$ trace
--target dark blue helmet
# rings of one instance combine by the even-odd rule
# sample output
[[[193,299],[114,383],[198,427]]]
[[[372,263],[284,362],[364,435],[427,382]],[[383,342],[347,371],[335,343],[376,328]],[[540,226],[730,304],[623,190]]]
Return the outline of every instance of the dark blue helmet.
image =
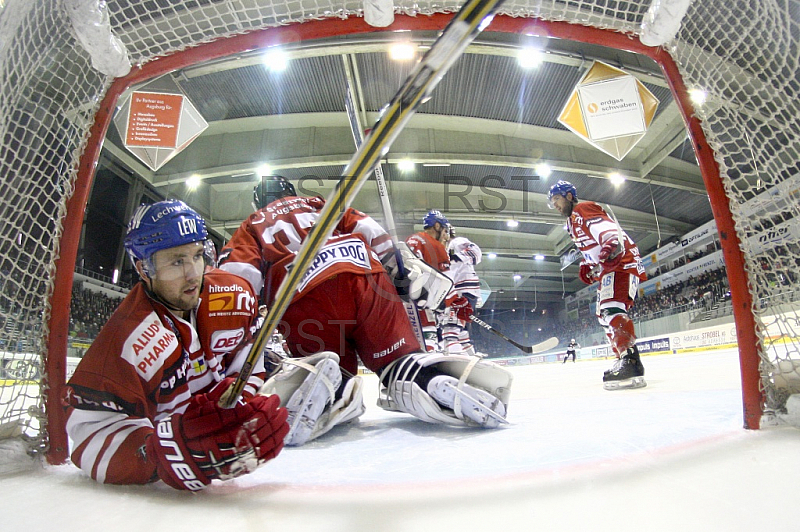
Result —
[[[204,220],[199,214],[182,201],[173,199],[150,204],[144,204],[139,206],[130,220],[124,242],[124,247],[134,263],[139,260],[149,263],[153,255],[158,251],[175,247],[194,242],[205,242],[208,238],[208,234]]]
[[[423,219],[423,228],[427,229],[434,226],[437,222],[441,224],[443,228],[447,228],[449,225],[447,218],[438,210],[430,210]]]
[[[284,197],[297,195],[295,188],[288,180],[281,176],[265,176],[261,178],[260,183],[255,186],[253,193],[253,205],[255,210],[261,209],[273,201]]]
[[[548,198],[548,204],[552,207],[552,198],[558,195],[566,197],[566,193],[571,193],[573,197],[573,200],[577,200],[577,192],[575,186],[568,181],[560,180],[551,187],[549,191]]]

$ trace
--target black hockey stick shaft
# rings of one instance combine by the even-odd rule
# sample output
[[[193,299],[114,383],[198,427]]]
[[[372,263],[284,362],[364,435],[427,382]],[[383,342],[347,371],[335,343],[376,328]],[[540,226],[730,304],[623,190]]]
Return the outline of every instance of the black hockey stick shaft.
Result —
[[[524,352],[531,354],[538,351],[535,349],[539,346],[528,346],[518,343],[487,323],[481,320],[474,315],[471,315],[470,318],[473,322],[500,337]]]
[[[374,173],[386,228],[389,235],[397,267],[397,280],[406,280],[406,272],[403,259],[398,246],[398,236],[385,179],[380,161],[375,165]],[[350,76],[353,74],[349,60],[344,56],[346,78],[346,88],[345,105],[356,149],[363,144],[363,134],[354,103],[354,86],[350,81]],[[421,348],[425,347],[425,342],[416,304],[410,301],[403,303],[416,338]]]
[[[503,0],[467,0],[413,70],[404,84],[392,100],[343,171],[339,182],[329,196],[316,224],[307,236],[276,293],[274,300],[261,328],[258,332],[237,378],[220,399],[219,406],[230,409],[238,400],[265,346],[269,335],[278,325],[290,303],[297,288],[320,249],[329,238],[345,211],[357,194],[381,156],[392,144],[416,110],[427,98],[446,72],[464,50],[488,24]]]

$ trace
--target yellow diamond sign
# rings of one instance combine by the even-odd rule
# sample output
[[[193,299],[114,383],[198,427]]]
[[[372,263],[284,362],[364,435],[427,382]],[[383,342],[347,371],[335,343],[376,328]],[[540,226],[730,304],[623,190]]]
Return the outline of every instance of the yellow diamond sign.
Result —
[[[624,71],[596,60],[582,77],[571,94],[558,119],[560,123],[598,149],[621,161],[645,135],[654,117],[659,101],[646,87],[642,82]]]

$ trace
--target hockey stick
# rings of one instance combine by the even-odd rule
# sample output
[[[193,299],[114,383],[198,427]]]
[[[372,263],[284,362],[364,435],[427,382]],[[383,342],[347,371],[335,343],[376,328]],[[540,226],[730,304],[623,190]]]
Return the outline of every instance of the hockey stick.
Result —
[[[257,334],[237,378],[220,398],[219,405],[224,408],[230,408],[236,403],[253,371],[256,362],[263,350],[269,333],[277,327],[296,290],[323,244],[328,240],[345,210],[352,202],[382,154],[389,148],[421,103],[427,98],[446,72],[469,44],[490,23],[496,9],[502,4],[503,0],[467,0],[413,70],[404,84],[392,100],[343,171],[339,182],[328,198],[313,229],[309,233],[287,271],[261,328]]]
[[[524,352],[531,354],[540,353],[555,348],[558,344],[559,341],[557,337],[552,337],[540,343],[530,346],[526,346],[516,342],[487,323],[481,320],[474,315],[470,315],[470,320],[487,330],[497,335]]]
[[[398,248],[398,237],[391,206],[388,196],[388,191],[381,164],[379,161],[374,168],[374,173],[386,227],[392,245],[397,267],[397,277],[401,279],[405,278],[406,272],[401,254]],[[353,86],[350,82],[351,67],[346,55],[344,56],[345,70],[347,76],[346,85],[345,105],[356,148],[357,149],[363,144],[362,130],[353,100]],[[404,307],[421,350],[425,348],[425,342],[417,306],[413,301],[403,302]]]

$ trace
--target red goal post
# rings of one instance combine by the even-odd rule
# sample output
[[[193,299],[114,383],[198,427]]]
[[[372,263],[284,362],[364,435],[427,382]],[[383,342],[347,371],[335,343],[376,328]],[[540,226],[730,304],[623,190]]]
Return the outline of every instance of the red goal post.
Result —
[[[277,13],[275,5],[251,14],[246,24],[231,24],[221,3],[210,1],[206,7],[194,11],[198,27],[160,48],[137,47],[136,65],[128,76],[111,81],[94,72],[93,88],[76,98],[70,109],[59,109],[71,82],[86,81],[66,77],[71,74],[86,77],[92,72],[87,66],[60,71],[61,79],[26,78],[25,64],[34,56],[45,60],[50,53],[61,59],[74,54],[88,62],[79,44],[62,35],[55,46],[31,55],[27,48],[52,46],[33,42],[37,23],[52,30],[62,21],[47,2],[33,2],[4,52],[6,74],[0,99],[5,157],[0,163],[6,172],[28,170],[31,150],[50,161],[43,170],[29,171],[43,182],[37,190],[17,182],[4,184],[6,221],[31,208],[27,202],[13,198],[33,198],[37,206],[52,206],[51,226],[31,229],[44,235],[23,250],[30,262],[44,263],[45,285],[26,288],[29,273],[12,270],[4,287],[15,289],[2,301],[7,305],[28,305],[31,309],[19,319],[34,337],[31,358],[40,368],[39,396],[17,381],[0,380],[0,426],[20,420],[33,449],[45,454],[52,464],[67,459],[67,440],[60,400],[65,381],[69,314],[73,276],[83,218],[102,143],[120,95],[133,86],[173,70],[222,57],[275,44],[378,31],[356,16],[357,4],[336,11],[326,4],[313,13]],[[778,419],[797,379],[792,363],[783,379],[776,378],[782,362],[798,359],[795,297],[771,300],[790,291],[773,287],[762,265],[775,265],[777,253],[750,243],[770,205],[769,198],[760,198],[758,210],[752,206],[760,191],[752,174],[737,162],[756,141],[777,141],[758,129],[745,139],[737,127],[752,120],[753,109],[744,109],[740,118],[723,103],[701,119],[689,100],[686,86],[718,88],[718,99],[738,100],[728,70],[751,72],[767,86],[779,91],[779,80],[761,75],[760,56],[740,57],[733,48],[723,46],[731,32],[763,49],[762,36],[748,37],[755,19],[772,32],[772,18],[782,16],[781,6],[765,7],[755,15],[721,0],[694,3],[677,38],[666,49],[642,46],[635,32],[650,1],[619,3],[624,11],[614,12],[606,2],[586,0],[566,3],[554,0],[534,3],[508,2],[486,31],[529,33],[612,47],[647,55],[661,66],[686,123],[695,150],[718,229],[731,288],[742,372],[744,427],[758,429],[763,413]],[[421,9],[427,3],[396,4],[396,15],[392,30],[442,30],[458,5]],[[61,151],[48,149],[18,116],[20,112],[35,114],[36,90],[44,94],[48,126],[66,136]],[[154,38],[151,34],[138,35],[133,23],[122,23],[121,11],[118,25],[111,24],[128,45]],[[783,179],[793,178],[793,163],[780,156],[781,166],[768,162],[761,166]],[[0,249],[11,249],[25,223],[0,233]],[[181,17],[164,17],[152,26],[164,31],[163,23],[183,23]],[[81,110],[78,104],[95,94],[100,103]],[[763,114],[769,116],[774,102],[762,101]],[[11,311],[2,310],[5,325],[14,321]],[[154,14],[142,13],[142,4],[135,2],[141,21]],[[76,116],[53,125],[67,110]],[[794,153],[800,153],[800,140],[791,140]],[[10,343],[12,336],[0,330],[0,339]],[[778,186],[777,177],[766,185]],[[798,287],[791,281],[792,294]]]

